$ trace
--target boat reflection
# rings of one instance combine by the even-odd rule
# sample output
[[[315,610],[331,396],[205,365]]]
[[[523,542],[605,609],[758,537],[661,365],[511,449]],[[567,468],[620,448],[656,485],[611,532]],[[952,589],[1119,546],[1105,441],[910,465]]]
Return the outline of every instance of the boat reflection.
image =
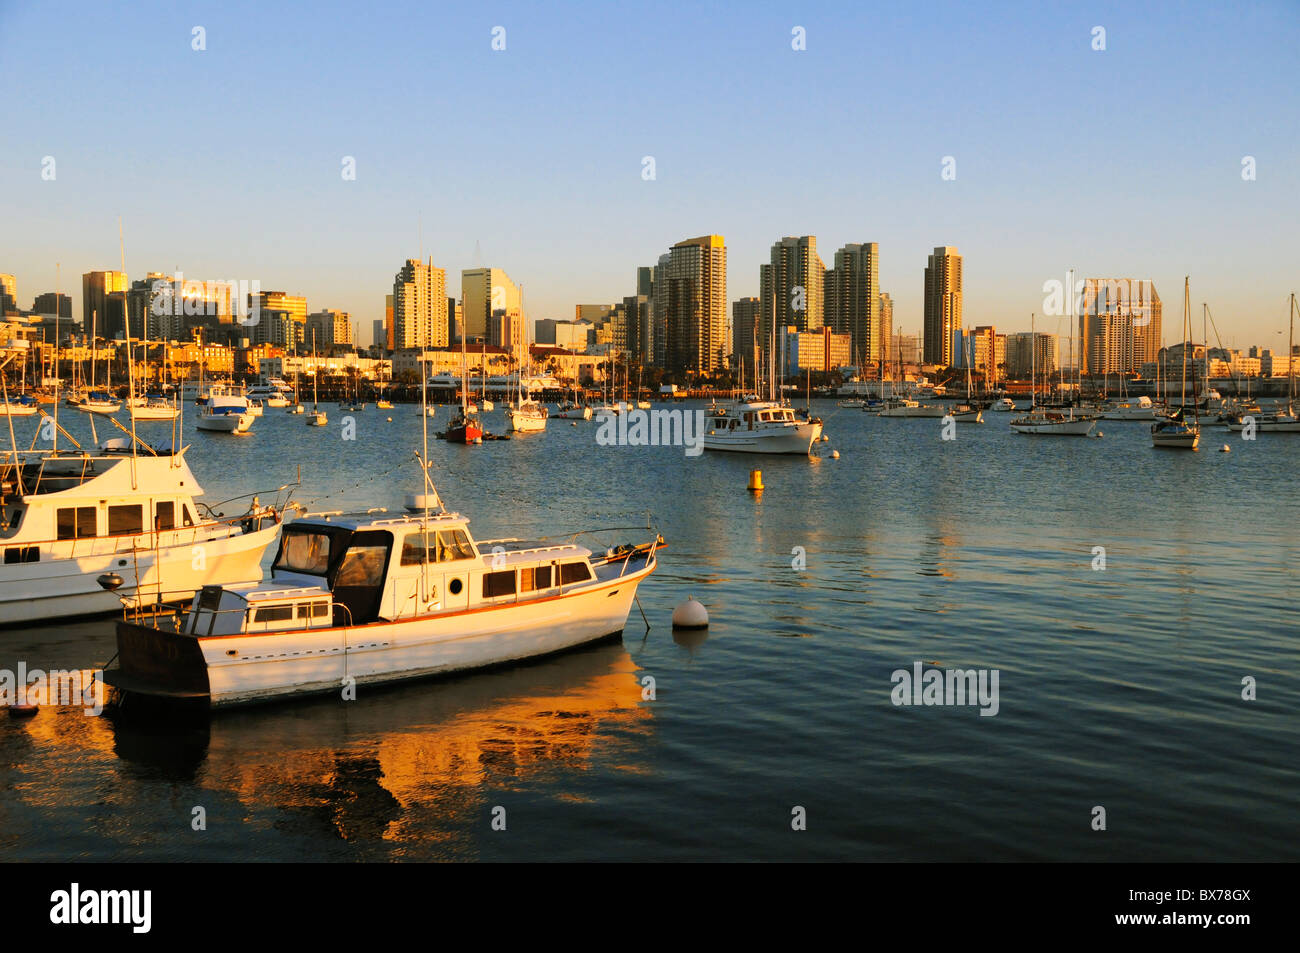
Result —
[[[606,644],[535,663],[453,679],[361,690],[354,702],[323,698],[287,706],[252,708],[167,727],[124,713],[114,718],[114,750],[118,757],[157,780],[190,783],[239,801],[247,818],[275,813],[277,830],[351,841],[448,842],[448,847],[464,847],[470,828],[486,830],[487,809],[510,793],[541,780],[564,791],[563,773],[588,770],[597,757],[616,770],[649,730],[650,710],[642,701],[637,667],[621,644]]]

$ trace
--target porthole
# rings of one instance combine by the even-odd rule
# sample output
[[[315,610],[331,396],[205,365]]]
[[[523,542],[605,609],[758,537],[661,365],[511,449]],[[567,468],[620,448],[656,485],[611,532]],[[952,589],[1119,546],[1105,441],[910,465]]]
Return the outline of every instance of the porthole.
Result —
[[[458,578],[454,578],[449,584],[449,591],[454,595],[459,595],[463,588],[462,580]]]

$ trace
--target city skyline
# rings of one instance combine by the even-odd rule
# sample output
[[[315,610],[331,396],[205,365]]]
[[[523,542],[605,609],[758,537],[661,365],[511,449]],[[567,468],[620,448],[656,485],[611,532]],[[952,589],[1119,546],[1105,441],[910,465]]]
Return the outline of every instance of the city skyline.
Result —
[[[685,14],[632,5],[594,24],[581,5],[534,10],[509,3],[491,14],[404,8],[410,27],[394,38],[384,16],[369,24],[339,5],[311,19],[241,4],[196,14],[125,17],[87,5],[78,16],[35,7],[0,10],[0,54],[12,67],[30,54],[30,39],[57,27],[71,48],[150,49],[150,59],[74,57],[53,72],[12,69],[8,147],[0,172],[22,240],[5,249],[3,269],[18,276],[20,305],[55,287],[55,262],[64,265],[60,291],[75,296],[78,275],[119,269],[118,216],[124,223],[128,275],[158,270],[254,279],[354,315],[366,338],[397,263],[421,255],[452,274],[491,263],[527,289],[530,318],[565,318],[578,301],[618,302],[633,291],[634,270],[686,235],[726,235],[728,303],[761,293],[757,269],[783,235],[815,235],[826,251],[865,241],[880,244],[879,287],[891,295],[897,329],[920,330],[924,258],[935,246],[956,246],[965,260],[963,325],[1028,330],[1030,312],[1042,313],[1043,283],[1077,275],[1139,274],[1168,289],[1191,274],[1193,306],[1207,300],[1235,345],[1268,341],[1286,321],[1286,297],[1295,284],[1293,224],[1300,214],[1298,91],[1285,83],[1300,27],[1295,7],[1273,2],[1244,13],[1195,4],[1135,12],[1106,8],[1080,15],[1002,4],[1000,16],[944,4],[942,16],[831,5],[814,11],[728,8]],[[622,69],[592,84],[588,61],[555,54],[635,26],[639,32]],[[807,129],[797,142],[748,134],[795,81],[818,109],[795,116]],[[496,137],[455,148],[466,136],[445,118],[473,98]],[[873,85],[869,111],[839,104],[836,81],[854,70]],[[185,122],[153,122],[159,88],[185,106]],[[671,137],[635,106],[649,97],[672,108]],[[301,76],[329,55],[333,68],[305,91]],[[790,186],[787,169],[807,162],[811,144],[814,174]],[[937,127],[926,107],[943,95],[949,118]],[[1140,126],[1140,144],[1116,147],[1116,137]],[[432,123],[397,122],[414,110],[427,110]],[[434,32],[440,38],[436,62],[421,53]],[[491,48],[497,24],[505,27],[505,49]],[[794,27],[805,30],[805,49],[791,48]],[[1094,25],[1105,25],[1105,49],[1095,49]],[[862,43],[871,43],[870,66],[858,61]],[[278,130],[273,149],[258,130]]]

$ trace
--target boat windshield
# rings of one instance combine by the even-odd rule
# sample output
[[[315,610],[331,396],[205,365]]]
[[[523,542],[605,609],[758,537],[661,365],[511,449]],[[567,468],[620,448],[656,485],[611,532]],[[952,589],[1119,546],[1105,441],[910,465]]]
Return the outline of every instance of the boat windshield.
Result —
[[[324,576],[328,571],[331,549],[331,535],[323,531],[285,529],[283,536],[283,541],[273,569],[278,570]]]

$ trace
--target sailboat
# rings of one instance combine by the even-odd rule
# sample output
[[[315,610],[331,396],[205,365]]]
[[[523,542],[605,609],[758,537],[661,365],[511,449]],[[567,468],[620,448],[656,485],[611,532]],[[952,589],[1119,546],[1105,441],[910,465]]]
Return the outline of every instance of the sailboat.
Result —
[[[467,368],[465,336],[463,332],[461,336],[462,354],[462,370],[460,379],[461,405],[459,413],[451,421],[445,434],[445,439],[450,442],[469,445],[481,443],[484,435],[476,410],[471,410],[468,391],[469,383]]]
[[[1296,294],[1292,293],[1289,302],[1289,328],[1287,369],[1288,373],[1288,396],[1285,412],[1252,415],[1258,432],[1281,432],[1300,433],[1300,418],[1297,414],[1295,389],[1296,377],[1294,342],[1294,317],[1297,310]],[[1228,430],[1239,433],[1246,426],[1245,415],[1239,414],[1228,420]]]
[[[965,401],[951,405],[948,409],[948,415],[959,423],[982,423],[982,409],[974,402],[973,395],[972,368],[974,357],[974,341],[972,337],[966,362],[966,391],[967,397]]]
[[[299,374],[296,367],[294,372],[293,395],[293,399],[285,412],[291,415],[301,415],[305,413],[305,409],[299,399]]]
[[[1196,450],[1199,442],[1200,428],[1194,404],[1191,424],[1186,419],[1187,352],[1190,346],[1189,337],[1189,304],[1190,300],[1189,279],[1185,277],[1185,291],[1183,315],[1182,378],[1179,408],[1166,418],[1155,423],[1152,428],[1152,447]],[[1209,358],[1207,345],[1205,355],[1207,363]]]
[[[318,407],[318,381],[320,368],[316,361],[315,331],[313,330],[313,407],[313,411],[306,416],[306,425],[311,426],[325,426],[329,423],[326,413]]]
[[[92,311],[91,354],[91,380],[86,393],[79,399],[69,399],[69,404],[82,412],[104,415],[115,413],[121,409],[121,402],[114,399],[111,393],[111,358],[107,365],[106,390],[94,390],[97,359],[97,333],[96,322],[97,312]]]
[[[523,365],[520,364],[516,377],[516,396],[507,412],[508,430],[515,432],[539,432],[545,430],[549,412],[546,407],[534,400],[528,392],[524,390],[522,381]]]
[[[1076,415],[1072,406],[1067,415],[1055,410],[1046,410],[1037,406],[1036,393],[1036,363],[1037,341],[1034,329],[1034,317],[1031,313],[1031,407],[1028,413],[1009,422],[1010,426],[1018,433],[1029,435],[1054,435],[1087,436],[1096,425],[1097,416],[1081,414]]]

